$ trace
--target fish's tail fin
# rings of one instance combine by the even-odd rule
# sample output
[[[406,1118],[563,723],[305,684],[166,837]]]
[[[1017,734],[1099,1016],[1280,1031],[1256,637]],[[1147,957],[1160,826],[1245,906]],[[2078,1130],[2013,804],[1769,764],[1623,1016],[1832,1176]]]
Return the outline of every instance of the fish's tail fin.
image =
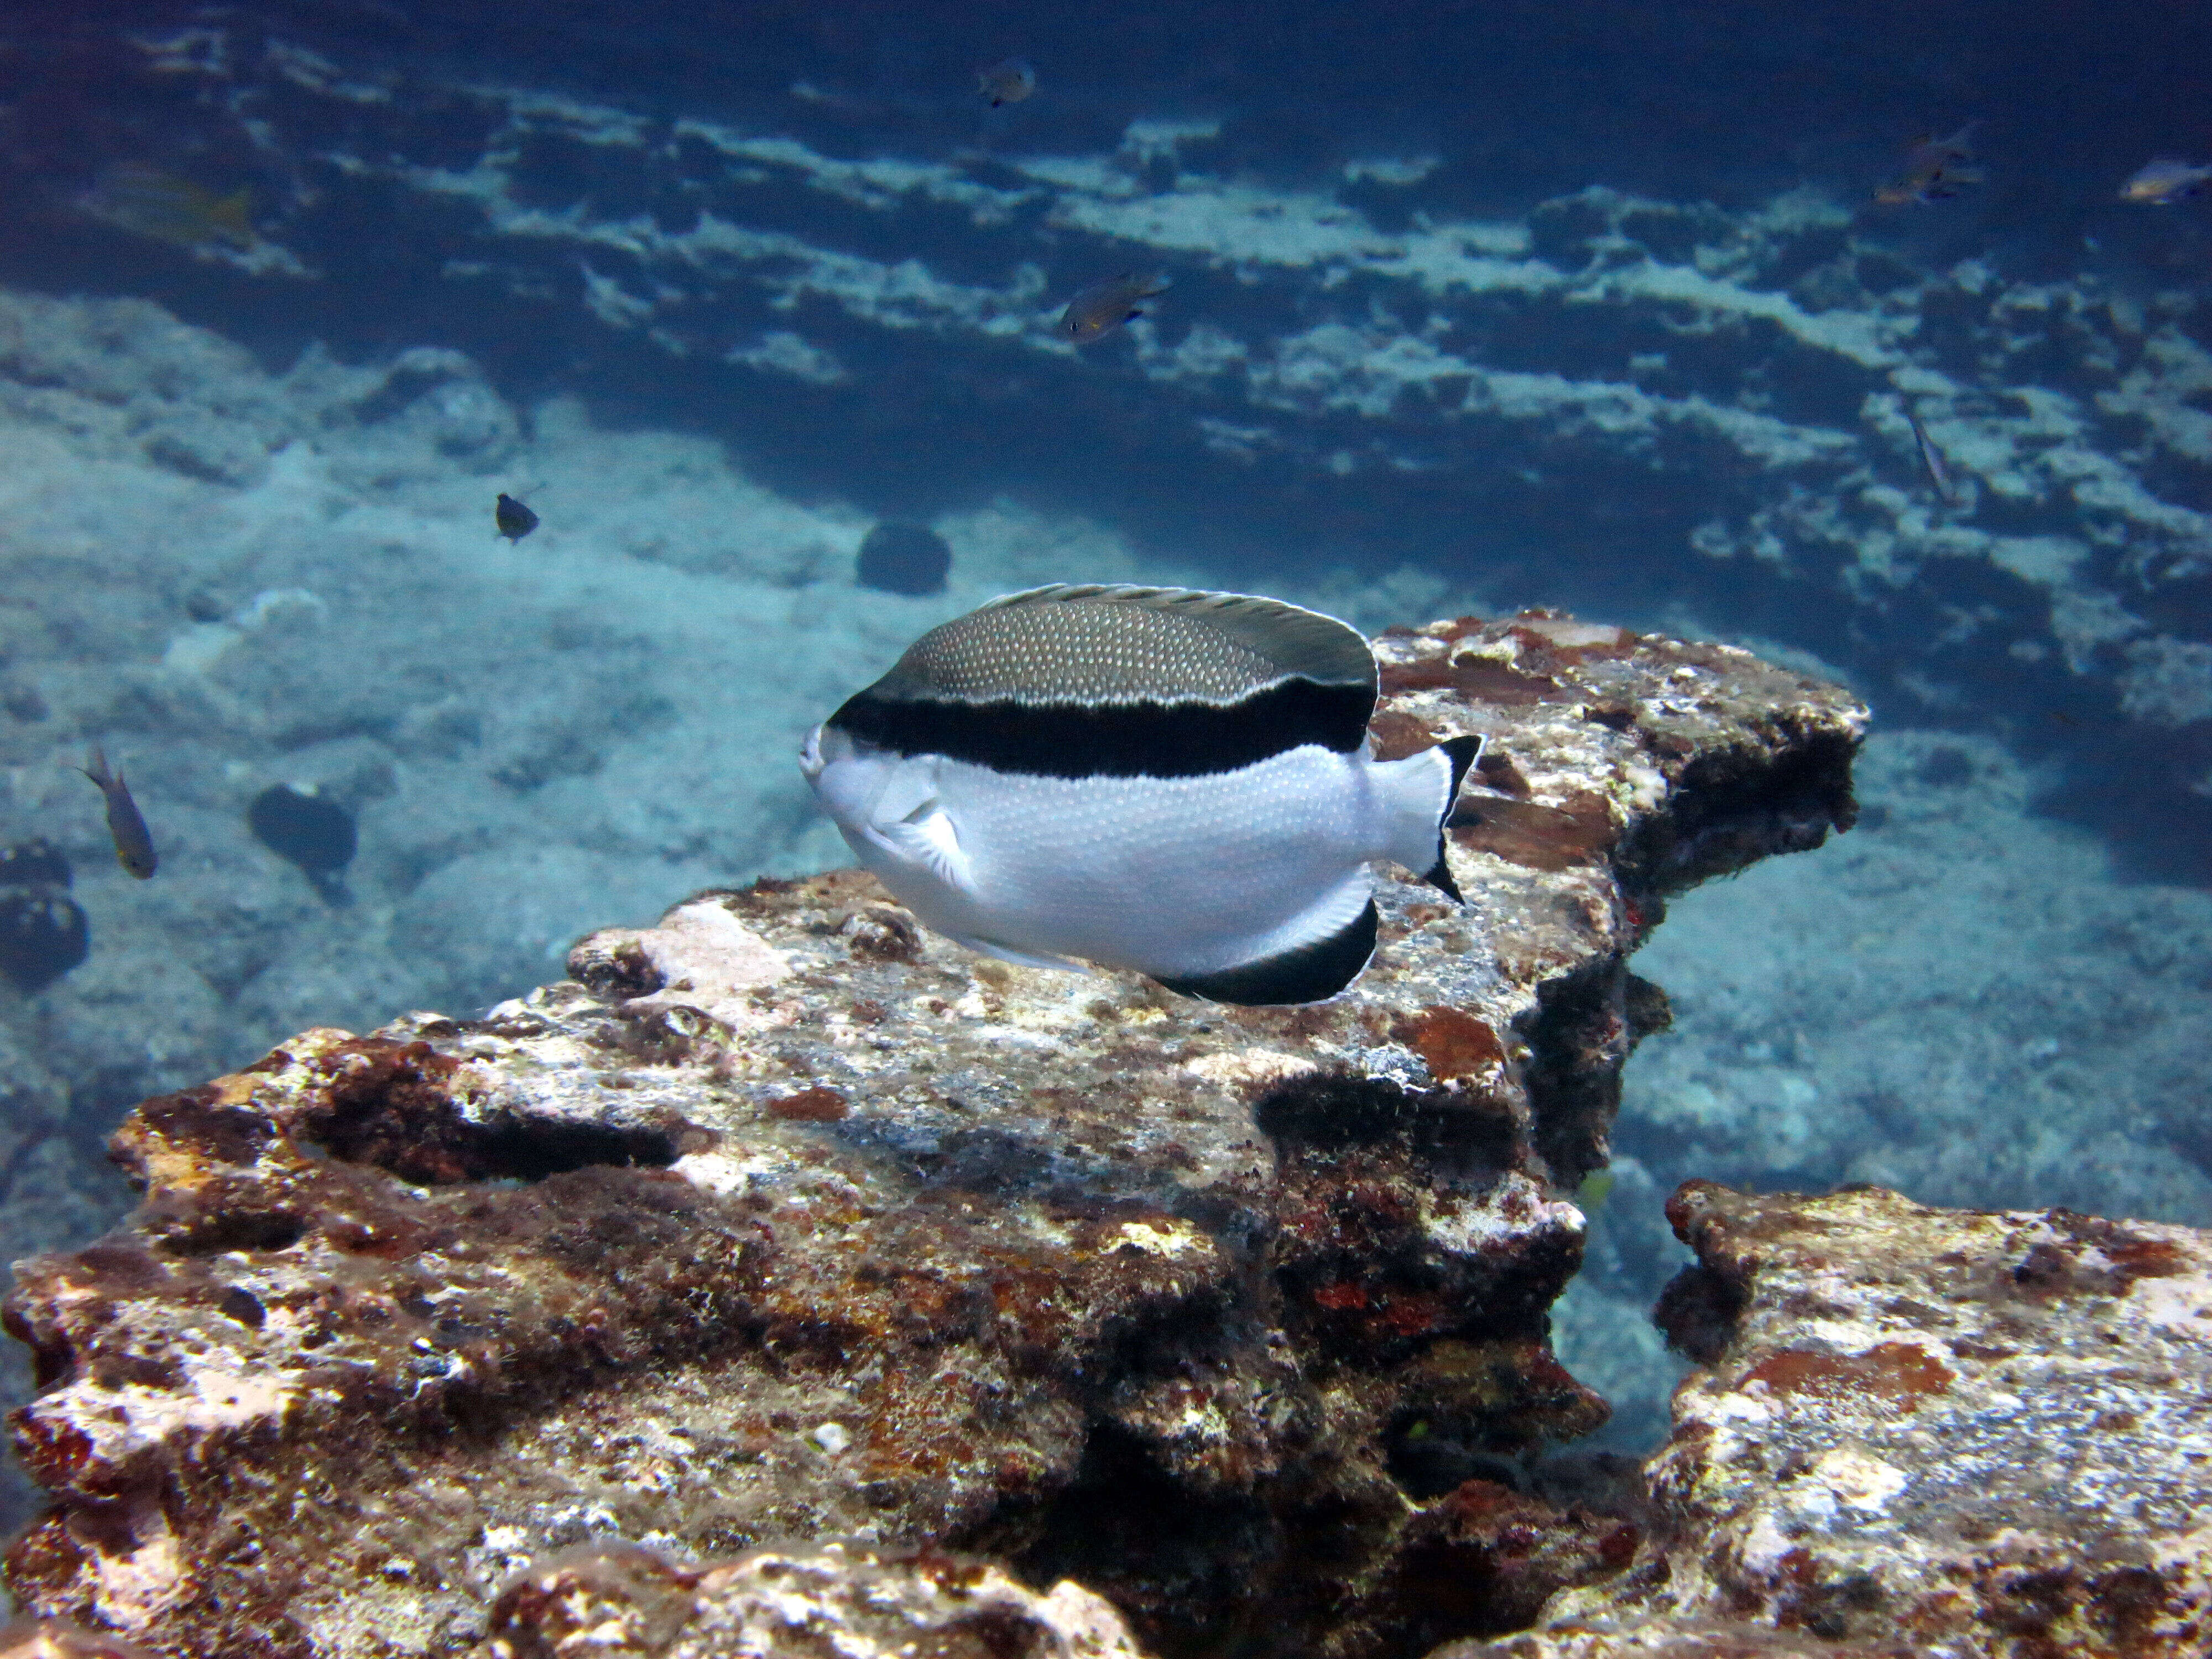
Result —
[[[105,792],[114,787],[119,780],[109,765],[101,745],[96,743],[89,748],[85,765],[76,769]]]
[[[1445,827],[1467,775],[1483,752],[1487,738],[1470,733],[1445,739],[1431,749],[1376,768],[1385,812],[1384,845],[1381,855],[1422,873],[1422,878],[1457,902],[1462,897],[1450,872],[1446,852]]]

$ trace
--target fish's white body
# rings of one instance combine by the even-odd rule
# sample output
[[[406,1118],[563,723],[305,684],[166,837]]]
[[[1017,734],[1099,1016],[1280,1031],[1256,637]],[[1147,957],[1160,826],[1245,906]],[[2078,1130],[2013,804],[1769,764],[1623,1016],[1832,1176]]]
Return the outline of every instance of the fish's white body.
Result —
[[[1076,966],[1075,959],[1171,978],[1211,975],[1337,932],[1370,900],[1370,860],[1389,858],[1419,872],[1432,861],[1452,764],[1441,749],[1388,763],[1308,744],[1231,772],[1176,779],[1060,778],[1006,773],[940,756],[900,757],[868,750],[819,726],[808,738],[801,766],[855,856],[927,925],[975,949],[1034,965]]]

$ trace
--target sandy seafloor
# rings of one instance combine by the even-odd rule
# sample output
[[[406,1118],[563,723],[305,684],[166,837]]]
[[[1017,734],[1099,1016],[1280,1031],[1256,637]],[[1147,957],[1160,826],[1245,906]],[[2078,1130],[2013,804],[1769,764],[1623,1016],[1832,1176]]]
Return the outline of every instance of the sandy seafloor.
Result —
[[[100,1146],[118,1115],[141,1097],[232,1069],[308,1025],[365,1029],[416,1007],[465,1014],[558,974],[567,945],[593,926],[643,922],[692,890],[845,861],[793,764],[800,734],[927,628],[1005,590],[1058,579],[1209,583],[1207,550],[1142,560],[1107,526],[1049,515],[1012,498],[936,522],[955,554],[950,592],[912,599],[856,588],[852,555],[872,520],[857,509],[781,499],[747,482],[711,441],[665,432],[602,430],[573,402],[510,408],[463,357],[427,349],[359,368],[312,353],[283,374],[143,301],[73,302],[0,292],[1,845],[42,835],[66,849],[94,937],[90,960],[33,999],[0,983],[0,1056],[9,1108],[0,1125],[0,1249],[9,1259],[90,1238],[128,1202]],[[1985,738],[1880,729],[1862,762],[1866,822],[1849,836],[1681,899],[1636,965],[1671,993],[1678,1020],[1632,1062],[1613,1187],[1595,1217],[1589,1269],[1559,1311],[1563,1356],[1617,1403],[1614,1443],[1648,1444],[1661,1429],[1672,1369],[1644,1316],[1680,1259],[1659,1211],[1673,1183],[1695,1175],[1765,1187],[1876,1181],[1934,1203],[2051,1205],[2212,1224],[2212,1179],[2187,1157],[2212,976],[2212,895],[2116,881],[2100,842],[2029,811],[2041,780]],[[276,781],[317,789],[357,815],[362,845],[338,904],[247,833],[246,803]],[[1417,570],[1346,571],[1276,588],[1370,628],[1540,601],[1544,595],[1464,591]],[[142,884],[115,867],[94,789],[71,769],[94,738],[125,769],[161,848],[161,873]],[[544,526],[517,546],[492,532],[497,490],[528,498]],[[0,1394],[21,1399],[29,1378],[11,1345]],[[19,1518],[31,1495],[14,1476],[0,1518]]]

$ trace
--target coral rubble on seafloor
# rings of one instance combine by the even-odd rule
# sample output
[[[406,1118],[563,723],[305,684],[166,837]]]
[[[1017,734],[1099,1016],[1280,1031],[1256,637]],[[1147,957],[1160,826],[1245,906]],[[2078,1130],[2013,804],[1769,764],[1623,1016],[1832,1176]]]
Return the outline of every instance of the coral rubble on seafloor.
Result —
[[[1663,1297],[1659,1318],[1703,1368],[1677,1395],[1673,1437],[1650,1466],[1646,1536],[1633,1565],[1607,1583],[1562,1596],[1534,1632],[1449,1650],[1450,1659],[1747,1659],[1761,1655],[2025,1659],[2027,1656],[2196,1656],[2212,1645],[2212,1233],[2069,1212],[1938,1212],[1875,1188],[1757,1197],[1692,1182],[1672,1201],[1669,1218],[1698,1258]]]
[[[556,1572],[556,1552],[619,1540],[673,1563],[709,1563],[790,1536],[980,1552],[1037,1583],[1068,1578],[1112,1601],[1148,1650],[1380,1656],[1525,1626],[1553,1590],[1616,1572],[1637,1549],[1636,1505],[1606,1461],[1540,1455],[1602,1421],[1606,1407],[1550,1354],[1545,1312],[1581,1258],[1583,1215],[1560,1194],[1604,1161],[1623,1060],[1665,1004],[1625,963],[1672,892],[1848,825],[1863,710],[1841,692],[1735,651],[1528,613],[1385,634],[1376,738],[1386,755],[1468,730],[1492,740],[1451,841],[1465,912],[1407,878],[1382,883],[1381,951],[1349,994],[1306,1009],[1233,1009],[1183,1000],[1133,975],[1074,975],[983,960],[927,933],[857,872],[702,895],[652,929],[606,931],[577,946],[568,980],[466,1022],[416,1014],[366,1036],[310,1030],[240,1073],[141,1105],[114,1142],[143,1198],[126,1225],[87,1249],[25,1263],[8,1323],[32,1347],[43,1391],[17,1418],[18,1449],[54,1504],[9,1552],[10,1585],[40,1615],[100,1624],[171,1655],[453,1654],[519,1616],[514,1574]]]

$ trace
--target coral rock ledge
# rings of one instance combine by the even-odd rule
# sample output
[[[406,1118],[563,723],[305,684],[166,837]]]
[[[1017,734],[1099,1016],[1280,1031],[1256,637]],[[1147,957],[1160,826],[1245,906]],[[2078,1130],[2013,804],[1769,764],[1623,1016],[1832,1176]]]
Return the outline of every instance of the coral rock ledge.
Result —
[[[1038,1585],[1068,1577],[1110,1601],[1150,1651],[1381,1656],[1525,1627],[1551,1590],[1618,1572],[1638,1547],[1634,1521],[1458,1479],[1596,1425],[1606,1407],[1551,1357],[1545,1310],[1579,1262],[1583,1218],[1562,1194],[1604,1161],[1622,1060],[1665,1004],[1625,963],[1672,892],[1850,824],[1850,766],[1865,715],[1844,694],[1747,655],[1538,613],[1386,634],[1377,744],[1390,755],[1463,731],[1492,739],[1450,838],[1464,912],[1408,878],[1383,882],[1381,951],[1349,995],[1316,1008],[1242,1011],[1183,1000],[1134,975],[1033,971],[976,957],[928,934],[857,872],[702,896],[650,929],[594,934],[571,954],[572,977],[468,1022],[417,1014],[368,1036],[313,1030],[240,1073],[140,1106],[113,1141],[144,1200],[124,1228],[87,1249],[25,1263],[6,1318],[34,1353],[43,1391],[15,1420],[18,1448],[53,1504],[8,1557],[21,1602],[179,1656],[445,1655],[480,1644],[562,1551],[636,1547],[687,1582],[778,1540],[981,1553]]]

